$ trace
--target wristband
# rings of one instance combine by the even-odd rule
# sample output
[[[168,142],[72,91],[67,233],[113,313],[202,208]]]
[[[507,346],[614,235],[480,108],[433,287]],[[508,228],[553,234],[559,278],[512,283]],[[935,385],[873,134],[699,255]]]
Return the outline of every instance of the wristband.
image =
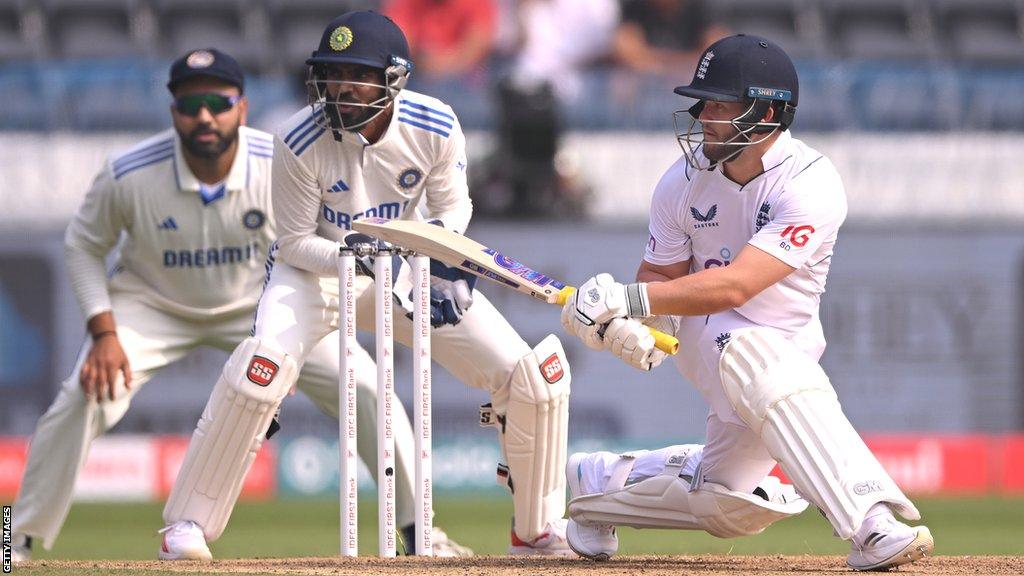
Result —
[[[113,335],[116,336],[117,332],[113,330],[108,330],[106,331],[102,331],[96,334],[92,334],[92,341],[95,342],[107,336]]]

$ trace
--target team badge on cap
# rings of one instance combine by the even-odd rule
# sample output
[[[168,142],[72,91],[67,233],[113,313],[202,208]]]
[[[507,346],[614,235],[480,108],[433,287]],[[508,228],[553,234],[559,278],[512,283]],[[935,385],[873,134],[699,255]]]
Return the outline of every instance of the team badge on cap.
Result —
[[[266,220],[265,214],[261,211],[257,209],[251,209],[244,214],[242,220],[243,224],[247,229],[254,230],[263,226]]]
[[[353,34],[350,28],[346,26],[340,26],[332,32],[329,40],[329,44],[332,49],[336,51],[342,51],[348,48],[351,44],[353,40]]]
[[[406,189],[414,187],[419,183],[423,175],[421,171],[416,168],[410,168],[403,171],[399,176],[398,181],[401,188]]]
[[[214,63],[215,57],[212,53],[206,50],[199,50],[190,54],[186,59],[186,63],[190,68],[197,69],[206,68],[210,66]]]

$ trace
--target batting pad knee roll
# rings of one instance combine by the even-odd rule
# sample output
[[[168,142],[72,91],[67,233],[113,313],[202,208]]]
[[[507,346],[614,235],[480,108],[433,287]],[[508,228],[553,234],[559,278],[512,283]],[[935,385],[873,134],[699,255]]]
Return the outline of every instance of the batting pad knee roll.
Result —
[[[869,509],[876,503],[887,503],[907,519],[920,519],[920,514],[883,468],[854,429],[840,407],[835,391],[819,364],[774,329],[751,328],[733,332],[723,351],[719,364],[724,390],[738,416],[761,437],[772,457],[776,459],[799,492],[823,511],[841,538],[849,539],[861,525]]]
[[[291,356],[254,338],[247,338],[235,349],[225,366],[192,436],[188,450],[164,510],[165,523],[189,520],[202,525],[207,541],[213,541],[221,535],[240,492],[245,477],[258,453],[277,408],[298,377],[298,366]]]

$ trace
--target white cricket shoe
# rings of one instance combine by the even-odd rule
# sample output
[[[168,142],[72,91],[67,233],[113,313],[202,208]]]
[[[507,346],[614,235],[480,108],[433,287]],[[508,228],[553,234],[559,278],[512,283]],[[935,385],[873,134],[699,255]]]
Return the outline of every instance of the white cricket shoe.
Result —
[[[618,551],[618,540],[615,528],[612,524],[586,523],[581,523],[569,518],[566,530],[567,544],[575,552],[581,556],[597,561],[605,561],[609,559]],[[585,485],[582,467],[587,465],[587,453],[580,452],[572,455],[568,458],[566,468],[566,476],[570,494],[570,500],[579,497],[599,491]]]
[[[855,534],[847,560],[847,565],[854,570],[866,571],[871,570],[885,570],[918,560],[931,553],[934,547],[934,540],[927,526],[912,527],[897,521],[886,506],[883,513],[878,513],[865,519],[864,526]]]
[[[31,548],[32,542],[31,537],[18,533],[13,533],[11,540],[11,558],[13,565],[21,564],[31,560]]]
[[[544,533],[533,540],[528,542],[519,538],[515,532],[514,527],[511,531],[511,544],[508,550],[508,555],[535,556],[576,557],[576,553],[569,547],[566,538],[566,519],[557,519],[548,524]]]
[[[447,535],[441,528],[434,526],[432,530],[431,540],[433,557],[470,557],[474,556],[473,550],[456,542]]]
[[[179,521],[160,530],[163,535],[161,546],[158,552],[159,560],[199,560],[208,561],[213,559],[207,544],[201,527],[193,521]]]

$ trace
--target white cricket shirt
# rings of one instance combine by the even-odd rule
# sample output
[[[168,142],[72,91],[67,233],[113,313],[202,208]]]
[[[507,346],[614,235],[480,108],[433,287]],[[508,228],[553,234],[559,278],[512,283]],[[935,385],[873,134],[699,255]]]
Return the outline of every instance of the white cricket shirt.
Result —
[[[395,219],[440,219],[448,229],[463,233],[473,212],[466,177],[465,138],[453,110],[442,101],[404,89],[393,104],[394,112],[390,123],[380,140],[369,146],[358,134],[345,132],[339,142],[329,130],[319,127],[313,116],[323,113],[307,107],[291,117],[277,133],[274,156],[273,203],[279,233],[277,257],[293,266],[323,275],[337,275],[338,244],[349,232],[353,221],[367,216]]]
[[[795,268],[794,272],[750,300],[735,311],[754,322],[792,332],[799,330],[817,315],[838,231],[847,214],[846,196],[838,172],[827,158],[784,131],[762,158],[764,172],[743,187],[725,177],[721,169],[695,170],[682,157],[665,173],[655,189],[651,207],[650,236],[644,259],[652,264],[667,265],[691,259],[691,272],[727,265],[748,244],[763,250]]]
[[[239,145],[229,174],[222,186],[200,192],[200,184],[183,159],[180,140],[173,129],[166,130],[123,152],[112,156],[96,178],[66,232],[65,243],[71,285],[86,318],[110,309],[110,292],[130,292],[157,308],[181,316],[204,318],[254,308],[263,282],[265,255],[274,238],[273,219],[270,209],[270,181],[273,147],[272,135],[242,126],[239,131]],[[105,269],[105,257],[121,239],[119,258],[108,281]]]

